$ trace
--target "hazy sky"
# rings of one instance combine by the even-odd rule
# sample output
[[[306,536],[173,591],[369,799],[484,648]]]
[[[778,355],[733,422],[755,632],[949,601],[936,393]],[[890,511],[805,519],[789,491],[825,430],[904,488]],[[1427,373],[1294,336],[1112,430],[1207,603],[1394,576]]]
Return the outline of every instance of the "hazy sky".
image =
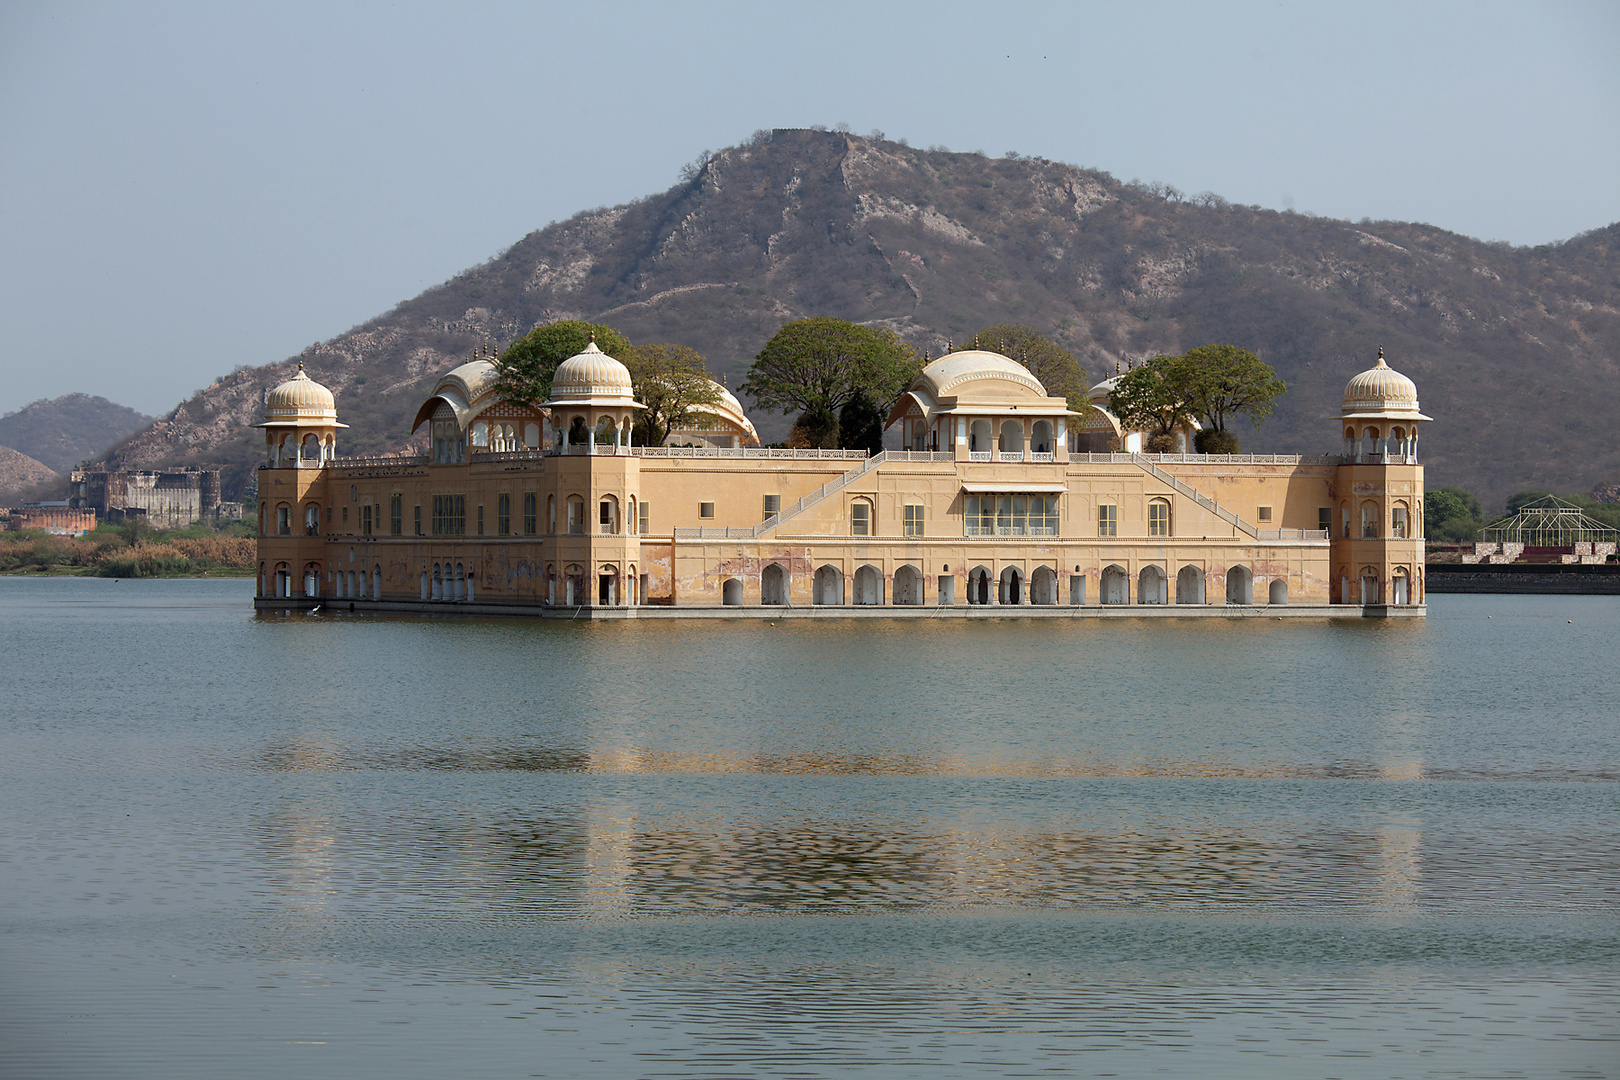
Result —
[[[853,3],[551,4],[85,4],[7,0],[0,10],[0,412],[71,391],[93,392],[156,415],[235,366],[270,363],[344,331],[501,250],[547,222],[665,189],[701,150],[736,144],[758,128],[839,124],[957,150],[1018,151],[1247,202],[1338,217],[1418,220],[1477,237],[1536,245],[1620,220],[1620,5],[1612,3],[1180,4]]]

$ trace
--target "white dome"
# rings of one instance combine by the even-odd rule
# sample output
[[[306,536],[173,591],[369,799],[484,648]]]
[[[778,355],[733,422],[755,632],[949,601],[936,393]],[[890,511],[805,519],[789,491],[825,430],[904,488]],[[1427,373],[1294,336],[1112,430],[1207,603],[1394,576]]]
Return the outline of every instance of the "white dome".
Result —
[[[936,399],[945,396],[963,384],[981,380],[1006,384],[1005,389],[1016,397],[1036,396],[1046,398],[1046,389],[1027,368],[1006,356],[991,351],[974,349],[950,353],[928,364],[918,377],[926,383]]]
[[[555,400],[571,400],[610,397],[633,398],[631,375],[627,368],[617,360],[602,352],[593,341],[588,343],[584,351],[562,362],[554,372],[551,397]]]
[[[1418,413],[1419,407],[1416,385],[1412,380],[1389,367],[1380,348],[1376,365],[1372,368],[1355,375],[1346,385],[1342,411],[1347,415],[1391,412]]]
[[[275,387],[267,395],[264,412],[264,422],[295,421],[307,423],[336,422],[335,398],[331,390],[307,376],[301,361],[294,377]]]

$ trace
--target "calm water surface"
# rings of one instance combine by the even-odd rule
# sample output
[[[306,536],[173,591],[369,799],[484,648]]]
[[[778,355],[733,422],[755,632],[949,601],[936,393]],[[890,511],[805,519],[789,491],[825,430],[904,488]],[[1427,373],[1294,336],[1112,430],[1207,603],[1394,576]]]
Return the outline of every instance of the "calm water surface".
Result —
[[[934,622],[611,624],[252,614],[249,583],[0,579],[5,692],[0,734],[0,1075],[21,1077],[538,1076],[633,1077],[1177,1076],[1476,1077],[1620,1075],[1620,598],[1434,597],[1427,622]]]

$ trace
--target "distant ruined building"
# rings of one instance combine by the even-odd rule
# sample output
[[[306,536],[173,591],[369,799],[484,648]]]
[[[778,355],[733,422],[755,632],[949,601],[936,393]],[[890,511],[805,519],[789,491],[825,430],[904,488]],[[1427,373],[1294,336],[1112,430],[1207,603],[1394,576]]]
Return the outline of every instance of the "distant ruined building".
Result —
[[[130,516],[143,516],[155,527],[167,529],[182,528],[219,512],[221,505],[220,469],[193,467],[169,470],[139,471],[111,469],[104,466],[75,470],[70,477],[69,505],[74,509],[94,510],[103,520],[120,521]]]

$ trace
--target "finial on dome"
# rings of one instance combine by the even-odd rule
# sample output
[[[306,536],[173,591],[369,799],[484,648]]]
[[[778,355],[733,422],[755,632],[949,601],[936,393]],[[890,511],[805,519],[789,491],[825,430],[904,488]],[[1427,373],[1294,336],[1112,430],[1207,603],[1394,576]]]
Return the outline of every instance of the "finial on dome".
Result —
[[[947,354],[954,351],[954,346],[953,339],[947,338],[947,348],[946,350]]]
[[[298,373],[304,373],[304,363],[301,358],[298,362]]]
[[[594,327],[588,331],[588,344],[595,344],[595,336]]]

